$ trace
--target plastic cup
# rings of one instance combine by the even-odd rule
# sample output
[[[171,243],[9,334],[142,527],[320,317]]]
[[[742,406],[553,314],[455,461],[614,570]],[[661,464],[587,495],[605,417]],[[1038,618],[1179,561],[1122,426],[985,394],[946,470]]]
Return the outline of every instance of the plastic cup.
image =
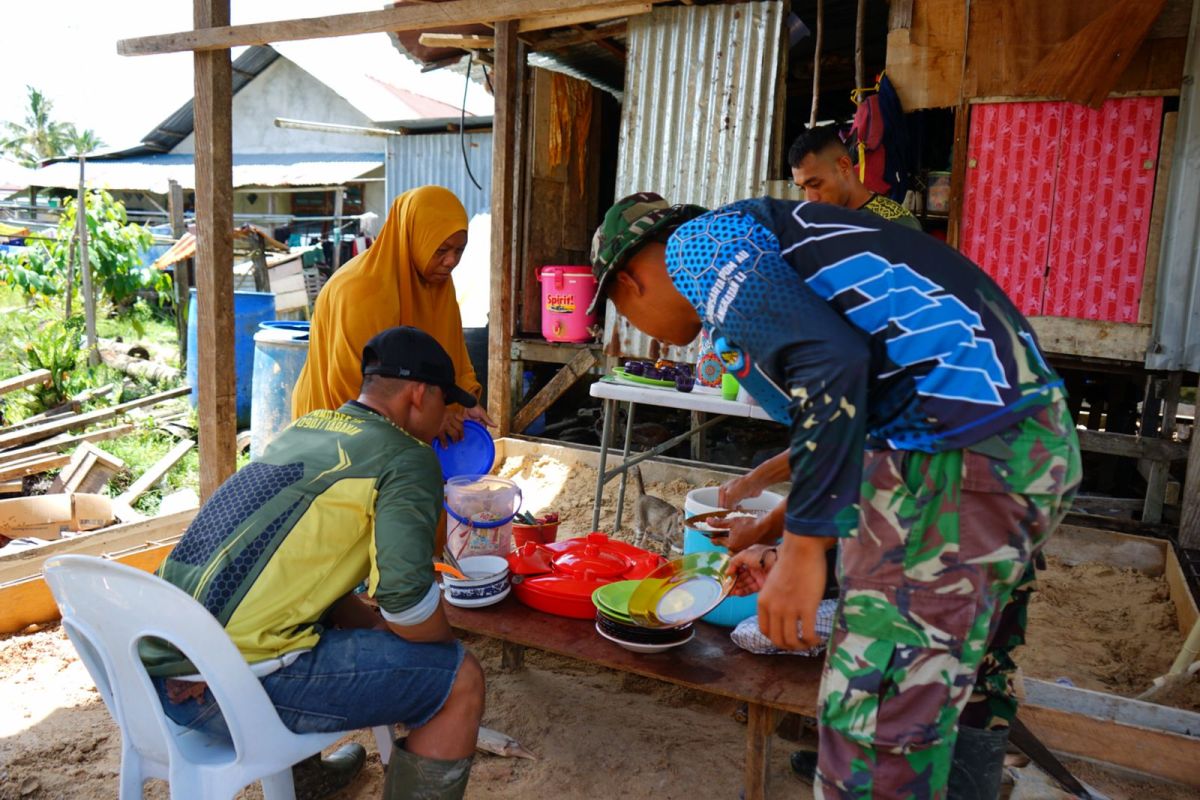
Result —
[[[732,401],[736,400],[740,386],[735,377],[731,374],[727,372],[722,375],[721,390],[722,398],[726,400]]]

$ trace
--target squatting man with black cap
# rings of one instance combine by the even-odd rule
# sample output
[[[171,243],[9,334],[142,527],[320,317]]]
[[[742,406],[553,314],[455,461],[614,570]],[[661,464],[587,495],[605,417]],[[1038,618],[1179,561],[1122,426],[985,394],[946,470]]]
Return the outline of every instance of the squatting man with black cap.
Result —
[[[429,444],[441,429],[446,404],[476,405],[474,397],[456,385],[452,360],[431,336],[413,327],[393,327],[374,336],[364,348],[362,393],[335,411],[321,410],[302,416],[270,443],[263,454],[226,481],[202,508],[157,574],[197,598],[221,623],[260,679],[286,727],[297,733],[343,731],[402,723],[410,732],[391,754],[383,797],[455,800],[465,793],[484,704],[484,676],[478,661],[456,640],[447,621],[433,569],[434,542],[443,496],[441,469]],[[178,724],[228,736],[228,731],[213,695],[198,678],[187,654],[160,640],[143,642],[142,655],[168,716]],[[349,784],[366,759],[362,745],[352,744],[323,759],[315,756],[293,768],[298,798],[322,798]],[[364,580],[379,609],[378,614],[353,593]]]

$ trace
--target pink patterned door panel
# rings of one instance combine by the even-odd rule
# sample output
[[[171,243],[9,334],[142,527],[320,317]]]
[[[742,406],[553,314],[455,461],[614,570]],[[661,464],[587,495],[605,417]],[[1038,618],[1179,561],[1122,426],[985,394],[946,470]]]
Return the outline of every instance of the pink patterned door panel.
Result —
[[[1099,111],[1064,102],[981,104],[972,107],[963,211],[962,251],[992,276],[1025,314],[1136,323],[1138,317],[1158,154],[1162,109],[1162,98],[1129,98],[1107,101]]]
[[[1023,314],[1040,315],[1049,256],[1055,187],[1064,104],[1040,102],[973,105],[968,146],[968,167],[963,206],[961,251],[983,268],[1009,295]]]
[[[1138,322],[1158,155],[1162,109],[1162,98],[1130,98],[1107,101],[1100,110],[1064,103],[1062,151],[1059,164],[1050,259],[1042,315],[1121,322]]]

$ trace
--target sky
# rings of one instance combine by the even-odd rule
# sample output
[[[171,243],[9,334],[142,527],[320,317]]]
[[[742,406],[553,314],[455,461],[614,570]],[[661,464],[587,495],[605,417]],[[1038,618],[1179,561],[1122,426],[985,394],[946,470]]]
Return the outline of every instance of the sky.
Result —
[[[24,0],[4,4],[4,80],[0,82],[0,120],[23,120],[26,103],[26,85],[33,85],[53,102],[52,118],[95,130],[108,147],[130,147],[193,95],[192,55],[188,53],[131,57],[118,56],[115,45],[119,39],[192,29],[192,0],[115,0],[99,3],[89,0]],[[333,78],[339,72],[361,75],[366,70],[397,85],[458,106],[462,99],[463,78],[443,71],[421,75],[417,66],[396,53],[394,59],[386,33],[294,44]],[[382,8],[383,0],[231,0],[232,24],[317,16]],[[490,100],[480,87],[472,86],[467,110],[479,114],[491,114]]]

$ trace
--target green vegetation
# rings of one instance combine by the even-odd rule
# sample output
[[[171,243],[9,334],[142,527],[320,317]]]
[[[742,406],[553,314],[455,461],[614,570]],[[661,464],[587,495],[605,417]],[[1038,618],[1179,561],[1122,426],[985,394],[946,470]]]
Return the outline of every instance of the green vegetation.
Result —
[[[129,304],[143,291],[150,292],[159,303],[169,298],[171,286],[167,273],[148,269],[142,263],[141,255],[152,243],[153,237],[145,227],[128,222],[124,205],[104,190],[94,190],[86,193],[86,208],[89,266],[98,294],[114,304]],[[52,303],[66,294],[70,282],[73,309],[82,310],[80,303],[81,278],[72,271],[78,260],[76,249],[77,201],[73,198],[67,200],[54,237],[50,242],[35,241],[23,252],[16,254],[0,254],[0,282],[19,288],[34,302]]]
[[[3,124],[3,132],[0,136],[0,151],[27,167],[36,167],[41,160],[66,155],[86,154],[103,146],[104,142],[91,129],[79,129],[73,123],[57,121],[52,118],[53,103],[34,87],[27,86],[27,105],[24,118],[21,122],[8,121]]]

